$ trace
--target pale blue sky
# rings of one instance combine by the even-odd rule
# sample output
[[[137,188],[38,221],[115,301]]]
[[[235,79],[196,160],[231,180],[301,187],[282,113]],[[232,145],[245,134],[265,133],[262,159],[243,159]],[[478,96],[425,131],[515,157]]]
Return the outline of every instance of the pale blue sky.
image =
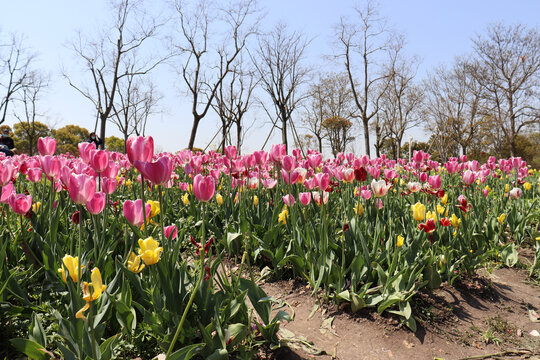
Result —
[[[73,62],[74,58],[66,44],[75,37],[76,31],[95,32],[111,20],[108,2],[104,0],[85,1],[81,0],[27,0],[11,1],[1,0],[0,34],[4,36],[12,32],[25,36],[27,45],[39,55],[39,68],[51,75],[51,85],[42,102],[42,109],[47,115],[46,122],[57,127],[73,123],[92,129],[95,114],[90,103],[74,91],[60,75],[60,64],[73,74],[77,69]],[[436,65],[451,62],[454,57],[471,51],[470,38],[483,31],[488,24],[500,21],[510,24],[521,23],[530,26],[539,26],[540,0],[465,0],[449,1],[427,0],[380,0],[380,13],[388,19],[388,23],[407,38],[406,53],[418,55],[423,61],[419,69],[419,78]],[[273,0],[259,2],[260,6],[265,8],[267,15],[264,20],[264,26],[268,28],[278,21],[286,22],[293,29],[301,30],[313,40],[308,51],[308,63],[324,69],[333,67],[322,56],[331,54],[333,27],[341,17],[352,13],[352,6],[363,2],[344,0],[327,1],[315,0]],[[179,90],[183,85],[170,67],[165,66],[155,72],[152,76],[164,98],[161,105],[165,110],[163,114],[152,119],[147,128],[147,133],[154,136],[156,143],[161,150],[174,151],[187,146],[191,124],[191,114]],[[195,146],[205,146],[217,129],[217,118],[212,114],[202,121]],[[258,135],[267,130],[256,129],[247,137],[246,150],[256,150],[262,142]],[[162,2],[145,0],[156,11],[168,12],[158,6]],[[264,113],[254,110],[248,118],[265,119]],[[113,124],[108,124],[108,135],[119,135]],[[360,140],[354,145],[357,152],[364,148]],[[422,131],[415,131],[412,136],[421,137]],[[11,118],[7,124],[12,125],[15,119]],[[280,141],[276,135],[274,142]]]

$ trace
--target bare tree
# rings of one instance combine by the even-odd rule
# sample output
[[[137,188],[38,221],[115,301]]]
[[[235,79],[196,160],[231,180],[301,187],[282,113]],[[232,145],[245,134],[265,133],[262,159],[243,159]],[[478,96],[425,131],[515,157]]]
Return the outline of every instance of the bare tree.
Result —
[[[31,70],[30,66],[35,56],[31,54],[23,47],[23,41],[12,34],[10,41],[6,44],[0,44],[0,89],[1,93],[0,104],[0,124],[5,123],[8,112],[8,106],[14,99],[19,91],[24,89],[31,77]]]
[[[404,39],[398,36],[390,47],[389,45],[389,60],[386,71],[386,83],[384,86],[385,90],[380,100],[380,107],[379,111],[381,116],[377,115],[377,126],[380,126],[379,121],[382,117],[383,124],[382,129],[387,131],[391,142],[392,154],[395,159],[401,156],[401,146],[405,132],[419,124],[421,120],[421,105],[423,101],[423,91],[414,82],[419,61],[416,57],[408,58],[403,55]],[[376,156],[381,156],[378,152]]]
[[[428,117],[427,129],[439,138],[441,145],[443,140],[458,144],[461,148],[463,154],[467,154],[468,150],[478,142],[485,117],[480,111],[483,107],[484,91],[473,75],[476,71],[477,66],[470,59],[462,58],[456,58],[451,68],[440,66],[432,73],[424,83],[427,93],[425,105],[425,113]],[[449,153],[441,148],[441,156],[457,156],[458,154]],[[446,149],[456,148],[451,144],[447,144]]]
[[[320,77],[317,83],[311,85],[308,92],[309,98],[306,105],[304,121],[305,128],[316,138],[319,152],[322,152],[323,139],[325,139],[327,134],[323,125],[324,121],[330,118],[335,118],[350,119],[355,115],[356,108],[348,82],[347,74],[329,73]]]
[[[252,104],[252,94],[258,82],[253,69],[248,69],[241,55],[232,67],[230,74],[225,80],[221,82],[216,93],[215,100],[215,104],[211,105],[219,116],[222,124],[221,130],[222,134],[222,139],[220,147],[223,154],[228,137],[229,139],[229,144],[233,143],[230,139],[230,130],[234,124],[236,127],[236,145],[238,153],[240,154],[244,131],[243,122],[244,116]]]
[[[528,28],[522,25],[510,26],[502,24],[496,24],[488,27],[485,35],[480,35],[473,39],[473,45],[478,65],[473,73],[477,81],[485,91],[485,97],[488,103],[488,110],[502,131],[507,142],[510,146],[511,154],[516,156],[516,138],[522,131],[540,124],[540,34],[537,28]]]
[[[334,116],[325,120],[322,124],[330,145],[332,153],[336,158],[338,154],[345,152],[347,145],[355,139],[350,133],[353,123],[346,119],[338,116]]]
[[[270,97],[274,106],[275,118],[262,101],[261,104],[271,119],[274,127],[282,131],[282,143],[288,146],[288,127],[290,123],[294,134],[295,128],[292,119],[292,114],[307,95],[300,92],[302,85],[309,80],[310,69],[302,64],[309,41],[299,32],[290,32],[285,24],[278,24],[271,32],[260,37],[256,55],[252,57],[254,65],[259,75],[262,87]]]
[[[106,123],[114,113],[115,98],[118,93],[119,82],[124,78],[130,76],[141,76],[147,74],[163,61],[165,57],[158,58],[154,55],[143,59],[135,54],[146,43],[157,36],[157,32],[160,26],[154,19],[149,19],[142,10],[139,2],[127,0],[121,0],[114,8],[116,15],[112,29],[94,40],[87,38],[80,32],[77,40],[72,43],[73,51],[82,62],[85,70],[90,76],[90,85],[74,83],[71,77],[64,72],[64,77],[68,80],[70,85],[91,102],[96,110],[96,128],[100,122],[100,138],[105,140],[106,132]]]
[[[21,102],[23,110],[23,115],[17,112],[14,112],[14,116],[20,121],[19,129],[23,132],[25,137],[28,141],[28,150],[30,156],[34,155],[34,148],[36,148],[38,133],[36,130],[36,118],[43,115],[38,113],[37,108],[37,104],[43,89],[48,86],[48,79],[38,73],[35,72],[27,75],[26,84],[21,89],[17,98],[17,100]]]
[[[189,9],[183,1],[179,0],[175,3],[179,21],[181,40],[174,45],[179,51],[182,58],[180,73],[188,89],[188,93],[191,98],[193,122],[188,148],[193,149],[199,124],[202,119],[206,116],[214,100],[221,84],[233,69],[233,64],[244,48],[248,39],[256,30],[258,19],[251,22],[251,15],[256,12],[254,0],[240,0],[227,6],[213,11],[216,7],[209,1],[196,2],[195,9]],[[212,32],[211,25],[219,25],[221,36]],[[211,42],[211,38],[219,38],[218,43]]]
[[[363,128],[366,154],[370,155],[369,124],[371,120],[378,112],[380,99],[385,89],[378,85],[384,81],[386,76],[380,67],[376,65],[379,60],[382,64],[382,60],[378,57],[382,56],[386,48],[389,34],[385,27],[385,20],[379,17],[373,1],[369,1],[363,9],[355,9],[357,17],[353,22],[348,22],[343,17],[336,29],[338,43],[337,48],[341,49],[336,57],[343,59],[353,97],[358,110],[356,117],[360,118]],[[360,75],[358,80],[356,76],[357,70]]]

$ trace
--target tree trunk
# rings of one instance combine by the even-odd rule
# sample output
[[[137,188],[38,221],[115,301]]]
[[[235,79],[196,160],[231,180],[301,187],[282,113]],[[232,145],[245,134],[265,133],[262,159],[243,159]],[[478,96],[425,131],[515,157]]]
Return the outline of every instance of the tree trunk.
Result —
[[[240,155],[241,155],[241,146],[242,142],[241,135],[242,127],[240,122],[237,122],[237,154]]]
[[[200,120],[200,118],[196,117],[194,117],[193,125],[192,128],[189,142],[188,147],[188,149],[192,151],[194,146],[195,137],[196,137],[197,130]]]
[[[288,148],[287,131],[287,122],[286,120],[282,120],[282,143],[285,145],[286,153],[288,153]]]
[[[222,118],[222,138],[221,147],[220,145],[222,155],[225,154],[225,148],[227,132],[227,127],[226,123]]]
[[[124,153],[127,154],[127,141],[128,137],[127,133],[124,133]]]
[[[370,149],[369,134],[368,119],[367,121],[364,117],[363,121],[364,135],[365,147],[365,151],[366,155],[370,156]]]
[[[323,154],[322,153],[322,138],[321,136],[317,136],[318,142],[319,153]]]
[[[99,148],[103,150],[105,145],[106,127],[106,121],[108,116],[101,114],[100,117],[101,121],[100,128],[100,136],[102,143]]]

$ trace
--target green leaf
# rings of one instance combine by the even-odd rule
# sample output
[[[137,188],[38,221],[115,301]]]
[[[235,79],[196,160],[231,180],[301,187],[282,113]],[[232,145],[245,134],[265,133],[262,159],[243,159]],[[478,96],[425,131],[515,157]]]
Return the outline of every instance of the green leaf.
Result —
[[[168,358],[168,360],[188,360],[190,359],[200,351],[204,346],[204,344],[200,343],[198,344],[194,344],[186,346],[182,348],[171,354]]]
[[[267,325],[270,319],[271,305],[269,301],[259,301],[268,297],[266,293],[256,284],[252,281],[247,279],[241,278],[239,282],[239,287],[241,291],[247,290],[249,298],[253,306],[261,318],[265,325]]]
[[[101,360],[108,360],[112,358],[113,356],[113,351],[114,345],[118,337],[118,334],[117,334],[113,336],[104,341],[100,346],[101,356]]]
[[[32,322],[29,330],[30,340],[32,340],[36,342],[42,346],[45,347],[47,346],[47,341],[45,332],[39,319],[35,311],[32,315]]]
[[[41,345],[34,341],[20,338],[12,339],[9,340],[12,346],[18,351],[25,354],[31,359],[47,360],[54,356],[49,352]]]
[[[515,246],[514,242],[503,247],[501,251],[500,250],[500,254],[506,266],[511,267],[512,267],[517,263],[518,259],[518,253],[515,247]]]

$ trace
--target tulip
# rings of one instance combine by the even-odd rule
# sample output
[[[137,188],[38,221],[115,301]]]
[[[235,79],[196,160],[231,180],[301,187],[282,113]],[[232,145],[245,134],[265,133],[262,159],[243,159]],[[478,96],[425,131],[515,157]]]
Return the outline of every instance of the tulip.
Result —
[[[108,167],[109,163],[109,156],[107,152],[103,150],[91,150],[90,153],[90,164],[94,171],[98,173],[102,172]]]
[[[515,187],[508,193],[510,198],[517,199],[522,195],[522,190],[519,188]]]
[[[371,183],[371,187],[373,192],[376,197],[382,197],[386,195],[388,191],[391,186],[391,184],[386,184],[385,180],[376,181],[374,178]]]
[[[143,204],[141,199],[138,199],[134,201],[126,200],[123,205],[123,213],[126,219],[133,225],[138,227],[144,224],[143,209]],[[145,210],[147,221],[151,212],[151,204],[145,204]]]
[[[453,213],[450,219],[451,223],[454,228],[457,228],[461,222],[461,219],[460,219],[454,214]]]
[[[80,222],[80,213],[79,211],[76,211],[72,214],[71,219],[72,223],[77,224],[81,223]]]
[[[371,198],[372,194],[371,190],[367,189],[362,189],[360,192],[362,198],[366,200],[369,200]]]
[[[439,189],[441,186],[441,179],[440,175],[432,175],[434,176],[429,176],[428,182],[431,187],[435,189]]]
[[[77,204],[85,204],[91,199],[94,194],[96,190],[96,185],[95,178],[85,174],[71,174],[69,179],[68,188],[68,192],[72,200]]]
[[[174,169],[173,165],[171,161],[168,157],[163,156],[159,158],[156,162],[147,162],[136,160],[134,163],[135,168],[140,171],[142,175],[152,183],[156,185],[163,185],[168,182]]]
[[[441,218],[439,222],[441,226],[447,227],[451,225],[451,223],[450,219],[449,219],[445,217],[443,218]]]
[[[467,185],[470,185],[475,181],[476,177],[475,173],[469,170],[466,170],[463,175],[463,183]]]
[[[48,155],[41,157],[41,166],[46,175],[49,179],[56,180],[60,177],[60,175],[62,168],[62,163],[60,158],[53,156]]]
[[[501,214],[498,218],[497,216],[497,220],[501,226],[504,222],[506,218],[506,214],[505,213]]]
[[[27,172],[27,177],[30,182],[36,183],[41,181],[42,179],[42,174],[43,172],[41,168],[29,168]]]
[[[286,155],[287,151],[286,146],[283,144],[275,144],[271,146],[270,155],[270,160],[276,163],[281,162],[284,156]]]
[[[329,193],[325,191],[324,190],[321,200],[321,194],[318,192],[312,192],[313,200],[317,205],[321,205],[322,203],[326,204],[328,201],[329,197]]]
[[[258,206],[259,202],[259,199],[257,195],[254,195],[253,198],[253,204],[254,206]]]
[[[318,173],[314,175],[315,182],[319,189],[319,190],[324,191],[328,188],[330,179],[329,174],[325,173]]]
[[[48,137],[42,137],[38,139],[37,144],[38,150],[41,156],[49,155],[53,155],[55,153],[56,147],[56,139]]]
[[[12,180],[13,175],[16,169],[13,166],[10,162],[6,161],[7,162],[0,162],[0,186],[4,186],[5,185]]]
[[[411,205],[411,209],[413,212],[413,218],[417,221],[423,221],[425,217],[426,209],[424,205],[419,202],[415,203],[417,204]]]
[[[283,225],[285,225],[288,217],[288,211],[286,207],[281,211],[281,212],[278,217],[278,222],[279,222]]]
[[[147,203],[148,204],[150,205],[150,218],[152,218],[156,216],[160,213],[160,205],[159,201],[148,200]]]
[[[95,143],[91,142],[83,142],[78,144],[78,149],[80,158],[86,163],[90,163],[90,154],[91,150],[95,150],[97,148],[96,147]]]
[[[218,193],[218,195],[217,193],[215,198],[217,203],[217,204],[221,206],[223,203],[223,199],[222,195]]]
[[[303,192],[299,193],[299,199],[302,205],[307,206],[311,201],[311,193],[309,192]]]
[[[101,275],[99,270],[96,266],[91,273],[91,283],[83,282],[83,298],[86,302],[85,306],[79,310],[76,314],[76,318],[81,319],[86,319],[84,315],[84,311],[88,310],[90,306],[90,302],[97,300],[106,289],[106,285],[103,285]],[[92,291],[89,291],[91,287]]]
[[[118,182],[116,178],[103,178],[102,181],[102,189],[105,194],[112,194],[116,190]]]
[[[26,196],[25,194],[15,194],[10,197],[9,198],[9,204],[15,213],[20,215],[24,215],[30,210],[32,203],[32,196],[30,195]]]
[[[126,143],[126,147],[128,158],[131,164],[138,160],[145,162],[149,162],[152,160],[154,149],[154,142],[152,136],[144,137],[141,136],[137,137],[130,136]]]
[[[419,229],[424,231],[427,233],[431,233],[435,231],[436,227],[436,225],[435,220],[431,219],[429,219],[425,222],[427,223],[422,223],[418,225],[418,227]]]
[[[139,273],[147,266],[145,264],[141,264],[141,256],[137,255],[133,252],[131,252],[130,256],[127,263],[127,268],[131,271],[138,274]]]
[[[190,201],[189,200],[189,193],[185,193],[181,198],[183,203],[185,206],[189,205]]]
[[[290,206],[294,205],[295,201],[294,197],[290,194],[289,194],[282,197],[285,204],[285,205]]]
[[[0,198],[0,202],[8,204],[11,197],[16,194],[16,192],[13,183],[10,182],[2,187],[1,195]]]
[[[166,238],[169,239],[177,239],[178,234],[178,230],[176,226],[175,225],[171,225],[169,226],[165,226],[164,229],[164,233]]]
[[[404,243],[404,237],[400,235],[398,235],[396,245],[398,247],[402,247]]]
[[[78,272],[83,268],[85,267],[81,265],[79,270],[78,257],[73,257],[70,255],[65,255],[62,260],[63,264],[61,268],[57,270],[62,276],[62,277],[65,283],[66,279],[66,268],[69,273],[70,276],[74,283],[78,283]]]
[[[86,206],[88,210],[91,214],[96,215],[102,212],[105,206],[106,201],[106,197],[105,193],[101,192],[96,192],[90,199],[86,204]]]
[[[195,196],[198,200],[203,202],[207,202],[212,199],[215,191],[215,184],[214,179],[210,176],[203,176],[199,174],[194,177],[193,183],[193,192]]]
[[[354,211],[357,216],[361,216],[364,212],[364,208],[362,204],[360,202],[355,206]]]
[[[138,243],[140,248],[139,250],[139,254],[147,266],[155,264],[159,261],[161,252],[163,251],[163,247],[159,247],[159,242],[154,240],[153,237],[149,237],[145,239],[139,239]]]
[[[228,146],[225,146],[225,157],[226,155],[228,159],[235,159],[237,156],[237,150],[236,146],[232,145]]]

